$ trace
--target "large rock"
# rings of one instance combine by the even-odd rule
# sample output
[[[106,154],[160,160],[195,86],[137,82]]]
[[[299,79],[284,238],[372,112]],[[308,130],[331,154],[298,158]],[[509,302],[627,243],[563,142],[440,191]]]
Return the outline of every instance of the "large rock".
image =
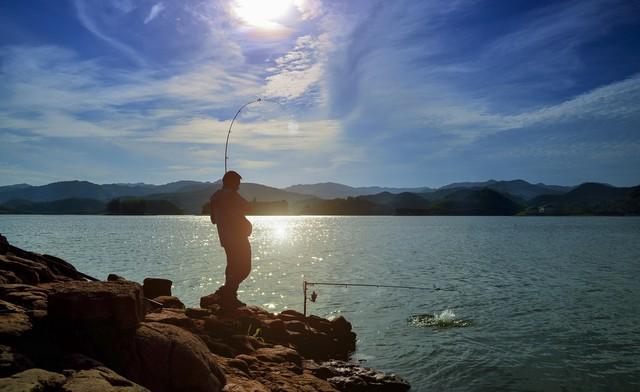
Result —
[[[349,392],[404,392],[410,389],[410,384],[398,376],[377,371],[373,369],[361,367],[353,363],[335,360],[317,364],[312,361],[305,361],[304,368],[309,372],[315,376],[328,381],[332,386],[340,391]]]
[[[40,369],[36,369],[34,368],[15,374],[10,377],[0,379],[0,391],[7,392],[34,392],[57,391],[62,391],[62,385],[66,382],[66,377],[61,374]]]
[[[29,317],[22,308],[8,302],[0,300],[0,342],[12,342],[28,333],[33,327]]]
[[[41,287],[24,284],[0,284],[0,299],[20,306],[28,310],[47,310],[47,290]]]
[[[117,360],[121,361],[120,366],[125,376],[155,392],[176,392],[180,391],[205,392],[221,391],[226,381],[224,375],[218,366],[215,359],[201,339],[191,333],[173,325],[153,322],[149,323],[144,322],[136,331],[132,340],[123,341],[122,346],[116,349]]]
[[[108,327],[118,330],[132,330],[136,328],[144,317],[142,294],[140,285],[136,283],[119,281],[111,282],[86,282],[74,281],[53,285],[48,297],[48,309],[49,317],[56,323],[64,325],[71,325],[76,328],[93,326]]]
[[[185,309],[185,306],[180,299],[174,296],[160,296],[153,298],[153,300],[161,304],[164,308],[173,309]]]
[[[22,283],[34,285],[43,282],[50,282],[56,279],[53,273],[48,267],[46,263],[38,261],[20,257],[10,253],[4,255],[0,255],[0,276],[4,276],[5,274],[11,278],[9,279],[3,279],[2,283]]]
[[[15,351],[15,348],[8,346],[0,345],[0,377],[5,377],[34,367],[33,363],[23,354]]]
[[[64,371],[65,375],[58,373],[36,368],[29,369],[13,375],[10,377],[0,379],[0,391],[7,392],[44,392],[49,391],[54,392],[58,391],[63,392],[149,392],[149,390],[136,384],[125,378],[108,368],[102,366],[91,369],[77,371],[69,370]]]
[[[9,246],[9,244],[6,238],[6,237],[1,234],[0,235],[0,254],[6,254],[8,250]]]
[[[175,325],[184,328],[188,330],[193,330],[195,327],[195,321],[186,315],[184,312],[177,309],[164,309],[159,312],[150,313],[145,316],[145,322],[156,322]]]
[[[143,288],[144,296],[151,299],[162,296],[170,296],[172,295],[171,291],[172,281],[167,279],[159,278],[145,278],[143,282]]]
[[[109,368],[103,367],[99,367],[91,369],[73,372],[66,382],[63,387],[63,391],[68,392],[91,392],[98,391],[121,392],[149,392],[148,389],[134,383],[118,374]]]
[[[3,236],[0,242],[0,283],[23,283],[33,285],[40,283],[44,283],[65,280],[77,280],[84,279],[85,276],[77,271],[72,265],[63,260],[53,256],[47,255],[43,255],[26,251],[11,245]]]

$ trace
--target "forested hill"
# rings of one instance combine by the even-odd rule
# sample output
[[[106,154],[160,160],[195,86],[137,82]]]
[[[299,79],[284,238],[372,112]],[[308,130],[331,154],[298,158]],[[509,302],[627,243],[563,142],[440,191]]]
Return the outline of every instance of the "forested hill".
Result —
[[[298,193],[254,183],[243,183],[240,190],[243,197],[252,202],[255,214],[346,215],[640,215],[640,187],[618,187],[597,183],[587,183],[574,187],[551,186],[542,184],[531,184],[521,180],[505,181],[491,181],[484,182],[451,184],[435,190],[427,187],[415,188],[416,192],[395,192],[387,191],[364,195],[326,198]],[[208,201],[211,194],[220,188],[220,183],[183,181],[162,185],[132,184],[112,184],[100,185],[82,181],[69,181],[36,187],[25,184],[0,187],[0,214],[199,214],[208,212]],[[348,190],[342,188],[341,192],[354,192],[355,187]],[[378,188],[403,190],[408,188]]]

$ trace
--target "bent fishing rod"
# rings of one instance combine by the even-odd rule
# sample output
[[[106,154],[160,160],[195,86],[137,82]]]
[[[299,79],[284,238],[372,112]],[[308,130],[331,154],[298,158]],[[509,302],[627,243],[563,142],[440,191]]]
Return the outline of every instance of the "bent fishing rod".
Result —
[[[247,106],[254,103],[262,102],[262,98],[257,98],[257,99],[249,102],[241,106],[233,118],[229,128],[228,131],[226,139],[224,157],[224,173],[228,172],[227,171],[227,167],[228,153],[227,155],[228,148],[228,144],[230,135],[232,128],[233,125],[236,119],[242,110]]]

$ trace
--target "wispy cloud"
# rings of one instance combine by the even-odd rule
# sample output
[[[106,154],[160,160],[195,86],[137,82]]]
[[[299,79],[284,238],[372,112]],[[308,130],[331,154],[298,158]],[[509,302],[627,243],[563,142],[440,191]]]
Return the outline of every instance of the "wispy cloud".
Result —
[[[327,53],[332,47],[328,34],[324,33],[316,37],[306,35],[298,38],[293,49],[275,60],[276,66],[268,69],[272,74],[266,78],[265,97],[285,98],[289,100],[298,98],[309,92],[313,87],[317,87],[325,75],[325,64]]]
[[[138,65],[142,66],[146,64],[146,61],[133,49],[129,46],[111,37],[100,29],[89,13],[85,0],[74,0],[74,4],[76,9],[78,18],[84,27],[94,35],[125,55]]]
[[[154,20],[166,7],[163,3],[157,3],[152,6],[149,13],[145,19],[144,20],[144,24],[147,24]]]

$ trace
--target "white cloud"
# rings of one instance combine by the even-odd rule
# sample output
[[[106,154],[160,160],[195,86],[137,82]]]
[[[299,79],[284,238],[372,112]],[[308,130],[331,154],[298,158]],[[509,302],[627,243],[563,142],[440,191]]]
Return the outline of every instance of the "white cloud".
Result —
[[[289,100],[299,98],[309,91],[314,87],[319,85],[324,76],[326,65],[326,58],[327,52],[332,46],[328,34],[322,34],[315,38],[309,35],[306,35],[298,38],[293,49],[275,60],[276,66],[268,68],[275,73],[266,78],[267,83],[263,94],[268,97],[280,98],[284,98]]]
[[[90,15],[86,8],[84,0],[74,0],[74,4],[76,8],[78,18],[84,27],[98,38],[104,41],[114,48],[121,52],[127,56],[138,65],[142,67],[146,63],[142,57],[137,52],[127,45],[111,37],[103,32],[97,25]]]
[[[240,146],[260,151],[274,151],[278,150],[305,151],[321,150],[332,144],[339,135],[341,128],[339,122],[332,120],[324,120],[297,122],[297,132],[290,132],[290,119],[283,117],[266,121],[244,122],[235,122],[230,138],[229,149],[231,150]],[[211,144],[224,146],[229,125],[229,121],[207,118],[191,118],[183,122],[163,129],[148,135],[143,136],[144,140],[159,142]]]
[[[201,64],[194,68],[178,69],[168,77],[161,78],[147,72],[114,70],[96,61],[79,60],[71,51],[49,46],[41,47],[0,47],[0,97],[3,102],[0,114],[2,128],[26,131],[32,134],[55,137],[120,136],[134,132],[160,128],[179,119],[201,116],[203,112],[233,106],[228,111],[234,110],[236,103],[256,94],[261,88],[261,79],[235,71],[228,71],[222,66],[211,64]],[[143,107],[132,111],[129,107],[135,104]],[[110,75],[106,81],[104,75]]]
[[[468,106],[431,106],[423,109],[422,117],[425,123],[435,123],[445,129],[449,128],[455,132],[474,138],[512,129],[517,129],[545,123],[567,123],[579,120],[602,118],[613,120],[621,120],[627,118],[640,118],[640,106],[636,103],[640,102],[640,75],[636,75],[625,80],[606,85],[576,96],[558,104],[546,106],[536,110],[513,115],[507,115],[474,109]]]
[[[294,3],[301,15],[303,20],[307,20],[316,18],[322,14],[323,10],[322,2],[319,0],[294,0]]]
[[[158,3],[154,5],[153,5],[144,21],[144,24],[147,24],[155,19],[166,7],[163,3]]]
[[[282,71],[274,75],[267,77],[267,85],[265,89],[265,96],[270,97],[282,97],[288,99],[293,99],[301,96],[320,80],[323,74],[323,66],[320,64],[315,64],[307,69],[296,71]]]
[[[272,161],[267,161],[261,160],[263,161],[255,160],[239,160],[237,164],[237,166],[243,169],[264,169],[272,167],[276,165],[276,162]]]

